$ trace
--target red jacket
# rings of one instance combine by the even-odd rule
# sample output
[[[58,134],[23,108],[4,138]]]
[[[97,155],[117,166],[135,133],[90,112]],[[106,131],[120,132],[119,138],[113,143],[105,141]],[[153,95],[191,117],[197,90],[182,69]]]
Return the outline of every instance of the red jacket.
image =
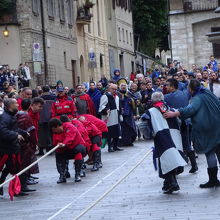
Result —
[[[36,139],[38,142],[38,132],[39,128],[37,127],[39,127],[40,113],[39,112],[35,113],[33,112],[31,108],[30,109],[28,113],[30,117],[32,120],[33,124],[35,128],[35,133]]]
[[[86,130],[88,133],[90,139],[96,136],[101,136],[102,134],[102,133],[92,122],[84,120],[85,121],[81,121],[84,126],[86,129]]]
[[[85,143],[81,135],[75,126],[70,122],[65,122],[67,123],[63,123],[63,129],[64,131],[60,134],[54,134],[53,137],[53,142],[54,146],[55,146],[60,143],[62,143],[66,145],[64,148],[59,148],[58,151],[64,151],[74,149],[78,144],[85,146]]]
[[[18,106],[18,110],[21,111],[22,110],[21,105],[21,103],[23,99],[22,98],[18,98],[17,100]]]
[[[77,111],[74,102],[70,99],[69,99],[67,95],[64,96],[60,98],[58,96],[57,98],[54,103],[53,103],[51,112],[52,114],[52,118],[57,118],[59,119],[61,115],[65,114],[66,115],[71,119],[75,117]]]
[[[83,139],[85,143],[85,144],[86,147],[89,153],[90,149],[90,148],[92,144],[87,131],[83,124],[79,121],[77,120],[72,120],[72,124],[77,128]]]
[[[77,117],[83,116],[87,119],[85,120],[92,122],[102,133],[104,132],[108,132],[108,129],[105,122],[94,116],[89,114],[84,114]]]

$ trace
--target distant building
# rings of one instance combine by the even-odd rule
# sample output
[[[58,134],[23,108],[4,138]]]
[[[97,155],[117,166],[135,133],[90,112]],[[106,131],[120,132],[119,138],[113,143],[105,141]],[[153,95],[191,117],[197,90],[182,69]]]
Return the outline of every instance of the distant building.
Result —
[[[32,82],[32,86],[45,83],[55,84],[57,80],[61,80],[66,86],[73,86],[76,80],[77,64],[77,42],[74,27],[75,26],[74,17],[75,13],[73,0],[50,0],[46,1],[34,0],[30,0],[25,2],[21,0],[14,1],[15,6],[9,13],[7,13],[0,18],[0,31],[2,32],[6,24],[9,31],[9,37],[0,36],[0,62],[3,64],[9,64],[11,68],[18,68],[19,64],[27,62],[31,68]],[[45,67],[44,53],[46,56],[47,70]],[[43,9],[43,15],[41,10],[41,9]],[[41,7],[41,1],[43,5]]]
[[[209,56],[213,54],[218,59],[220,59],[220,44],[213,44],[208,41],[207,33],[210,32],[220,31],[220,15],[213,12],[218,6],[218,0],[169,0],[170,9],[169,16],[170,23],[171,45],[173,60],[179,60],[185,66],[190,69],[192,64],[198,64],[198,66],[203,66],[207,64],[209,59]]]
[[[107,33],[109,52],[109,59],[110,73],[112,76],[115,69],[120,69],[122,76],[129,76],[132,71],[135,71],[135,60],[134,47],[133,30],[132,7],[132,0],[105,0],[106,4],[106,19]]]
[[[90,1],[82,0],[78,0],[77,5],[77,17],[76,21],[77,25],[78,52],[78,58],[80,61],[80,75],[79,82],[85,82],[91,80],[97,81],[101,79],[101,75],[104,74],[109,78],[109,63],[108,52],[107,33],[107,29],[105,17],[105,0],[88,0]]]

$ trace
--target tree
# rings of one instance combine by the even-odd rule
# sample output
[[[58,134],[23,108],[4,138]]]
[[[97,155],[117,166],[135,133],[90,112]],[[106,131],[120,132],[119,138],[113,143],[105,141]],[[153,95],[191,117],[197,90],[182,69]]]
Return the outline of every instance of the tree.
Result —
[[[168,50],[168,29],[167,0],[134,0],[133,3],[134,28],[136,38],[135,39],[136,43],[139,36],[140,44],[138,50],[151,56],[154,56],[155,49],[159,47],[162,51],[163,49]]]
[[[4,13],[2,14],[9,12],[12,8],[14,4],[13,0],[0,0],[0,13]]]

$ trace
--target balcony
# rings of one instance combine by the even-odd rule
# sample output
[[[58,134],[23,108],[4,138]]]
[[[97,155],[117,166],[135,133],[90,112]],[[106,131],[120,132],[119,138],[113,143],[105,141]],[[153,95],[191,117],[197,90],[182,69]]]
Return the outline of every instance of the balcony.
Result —
[[[91,23],[91,19],[93,16],[90,12],[89,8],[87,8],[83,6],[84,7],[79,7],[77,11],[77,16],[76,23],[79,24],[83,25],[87,25]]]
[[[203,11],[213,10],[214,11],[220,4],[220,0],[170,0],[170,11],[176,11],[184,13],[196,12]]]

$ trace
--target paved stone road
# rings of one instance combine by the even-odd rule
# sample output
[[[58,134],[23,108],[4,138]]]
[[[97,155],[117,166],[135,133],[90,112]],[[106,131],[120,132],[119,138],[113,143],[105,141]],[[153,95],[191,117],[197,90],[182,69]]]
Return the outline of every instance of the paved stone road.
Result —
[[[105,219],[109,220],[114,219],[118,220],[141,219],[145,220],[158,219],[194,219],[203,220],[208,219],[215,220],[220,219],[220,189],[199,189],[198,184],[207,180],[205,157],[199,154],[199,165],[200,171],[196,174],[188,174],[189,167],[186,167],[184,174],[180,175],[178,179],[181,189],[181,191],[173,195],[164,195],[161,190],[162,180],[158,178],[157,174],[152,165],[152,155],[149,155],[126,179],[95,206],[79,219],[86,220],[90,219],[94,220]],[[139,141],[135,143],[135,147],[128,147],[122,152],[107,153],[104,149],[102,153],[104,166],[99,172],[93,173],[87,170],[87,177],[80,183],[75,183],[73,178],[69,179],[67,184],[57,185],[56,181],[58,177],[56,170],[54,156],[49,157],[40,163],[41,172],[39,184],[34,187],[38,190],[29,196],[24,198],[15,198],[15,202],[11,202],[7,194],[0,198],[0,220],[35,220],[58,219],[70,220],[77,216],[99,197],[111,187],[136,164],[152,146],[152,142]],[[70,166],[72,175],[74,174],[71,161]]]

